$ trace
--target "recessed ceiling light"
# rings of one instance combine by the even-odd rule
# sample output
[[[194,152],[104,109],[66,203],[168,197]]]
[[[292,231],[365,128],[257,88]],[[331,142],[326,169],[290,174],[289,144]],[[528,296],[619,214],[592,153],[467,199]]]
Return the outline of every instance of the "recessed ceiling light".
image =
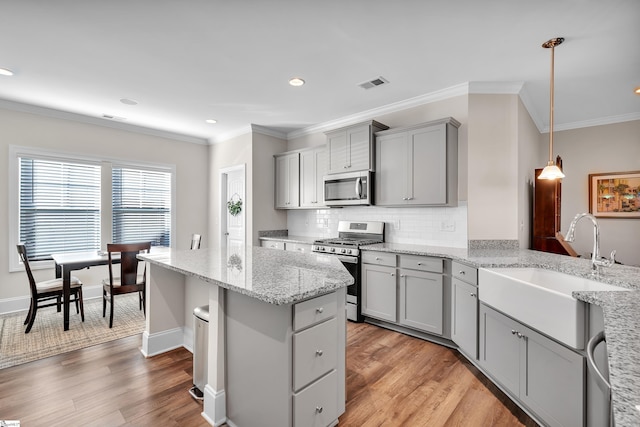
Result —
[[[120,102],[127,105],[137,105],[138,103],[138,102],[132,99],[127,98],[123,98],[119,100],[121,101]]]
[[[218,123],[217,122],[217,120],[213,119],[208,119],[204,121],[207,123],[212,124]]]
[[[14,74],[11,70],[4,68],[0,68],[0,75],[9,76],[13,76]]]
[[[634,90],[634,93],[640,95],[640,86],[638,88],[637,86]]]
[[[301,86],[305,84],[305,82],[303,79],[296,77],[289,79],[289,84],[293,86]]]

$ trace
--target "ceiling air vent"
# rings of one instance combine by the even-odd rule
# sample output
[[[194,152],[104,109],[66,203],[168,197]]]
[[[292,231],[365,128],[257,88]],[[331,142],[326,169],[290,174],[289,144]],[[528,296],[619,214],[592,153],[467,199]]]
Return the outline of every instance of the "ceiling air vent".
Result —
[[[370,89],[390,82],[381,76],[376,78],[369,81],[367,81],[358,85],[359,86],[364,89]]]

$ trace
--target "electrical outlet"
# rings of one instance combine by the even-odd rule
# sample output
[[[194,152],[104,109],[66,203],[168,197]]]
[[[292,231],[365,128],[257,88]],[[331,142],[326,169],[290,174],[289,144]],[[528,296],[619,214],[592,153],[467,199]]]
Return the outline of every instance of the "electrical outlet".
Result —
[[[323,228],[328,228],[329,226],[329,219],[327,218],[323,218]]]
[[[455,226],[455,221],[453,220],[445,220],[441,222],[440,230],[443,231],[450,232],[454,232],[456,227]]]
[[[393,229],[396,230],[400,230],[400,220],[393,220]]]

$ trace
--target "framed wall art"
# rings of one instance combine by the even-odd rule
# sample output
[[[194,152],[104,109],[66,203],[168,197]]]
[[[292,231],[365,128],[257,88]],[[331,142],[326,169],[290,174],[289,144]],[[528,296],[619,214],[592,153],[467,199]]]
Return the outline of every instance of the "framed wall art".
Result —
[[[610,218],[640,218],[640,171],[635,171],[631,172],[617,172],[589,174],[589,212],[597,217]]]

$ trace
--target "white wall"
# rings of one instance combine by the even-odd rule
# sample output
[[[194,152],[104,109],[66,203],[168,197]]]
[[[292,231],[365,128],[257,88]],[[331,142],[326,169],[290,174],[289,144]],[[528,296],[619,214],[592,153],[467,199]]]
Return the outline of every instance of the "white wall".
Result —
[[[469,96],[469,138],[468,156],[469,160],[468,173],[468,232],[470,240],[518,240],[520,235],[518,222],[519,218],[518,131],[518,95],[487,95],[475,94]]]
[[[251,236],[253,230],[251,220],[252,211],[254,208],[252,201],[253,190],[249,176],[253,166],[252,153],[252,135],[248,133],[223,142],[211,145],[209,152],[209,192],[208,197],[210,217],[210,224],[208,241],[211,248],[220,248],[220,225],[222,209],[220,198],[220,169],[245,164],[247,174],[245,183],[246,193],[245,192],[246,203],[244,206],[246,214],[246,235]]]
[[[565,176],[562,183],[561,217],[562,231],[565,236],[570,223],[575,214],[589,211],[588,196],[588,174],[599,173],[629,171],[640,171],[640,120],[564,131],[554,132],[554,151],[562,157]],[[613,250],[617,250],[617,259],[624,264],[640,266],[640,219],[621,219],[599,218],[601,255],[606,256]],[[593,244],[593,229],[588,220],[581,220],[576,233],[576,240],[572,245],[579,254],[587,256],[591,253]]]
[[[9,145],[16,145],[68,152],[73,154],[114,159],[120,159],[176,165],[176,228],[174,232],[176,248],[181,249],[189,248],[191,233],[204,233],[208,227],[207,202],[208,187],[206,177],[208,173],[208,146],[120,130],[96,125],[8,110],[0,108],[0,168],[5,174],[0,190],[0,224],[9,225],[8,214],[9,210],[7,177]],[[7,226],[0,228],[0,300],[29,296],[28,282],[24,271],[9,273],[8,252],[17,250],[10,246]],[[106,268],[94,268],[73,273],[89,286],[100,284],[103,278],[107,276]],[[54,278],[53,268],[35,271],[36,281]]]
[[[284,211],[274,209],[275,191],[275,163],[273,155],[279,153],[286,151],[287,147],[286,140],[253,132],[253,175],[252,179],[253,193],[253,206],[257,207],[252,213],[253,232],[251,241],[255,245],[259,245],[258,232],[262,230],[285,229],[287,222],[287,215]]]
[[[531,244],[533,211],[533,189],[535,178],[535,169],[542,167],[546,164],[548,157],[548,149],[547,140],[541,135],[520,99],[518,102],[518,174],[517,178],[518,192],[518,204],[519,208],[518,217],[518,228],[519,244],[520,248],[530,248]]]

